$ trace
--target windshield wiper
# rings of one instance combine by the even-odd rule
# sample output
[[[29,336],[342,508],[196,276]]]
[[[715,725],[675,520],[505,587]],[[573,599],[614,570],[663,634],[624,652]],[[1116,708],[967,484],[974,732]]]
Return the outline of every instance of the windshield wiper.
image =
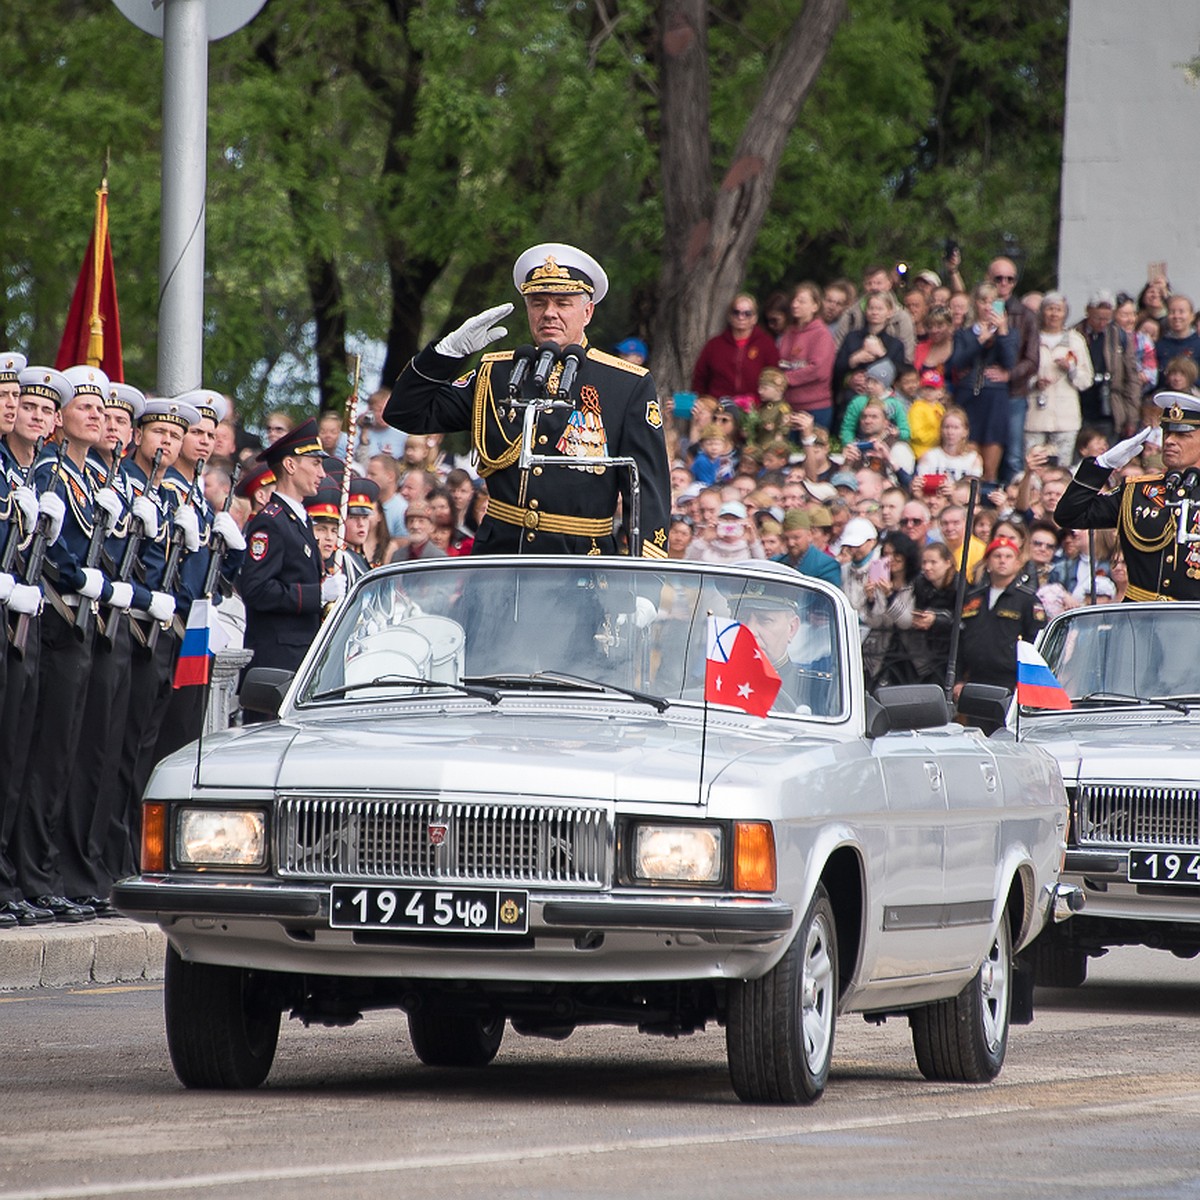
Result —
[[[1156,705],[1177,711],[1185,715],[1189,715],[1189,709],[1185,704],[1171,699],[1156,697],[1148,697],[1132,694],[1102,691],[1096,691],[1088,694],[1078,699],[1075,703],[1087,703],[1091,702],[1100,703],[1115,702],[1135,704]]]
[[[464,682],[475,684],[492,684],[502,687],[545,687],[566,690],[584,688],[596,691],[621,694],[651,706],[661,713],[670,706],[670,701],[666,698],[636,689],[562,672],[539,672],[530,674],[497,674],[480,676],[464,677]]]
[[[313,702],[343,697],[351,692],[365,688],[393,686],[402,687],[443,688],[486,700],[493,705],[499,704],[501,693],[495,688],[464,683],[453,683],[420,677],[395,674],[386,674],[374,678],[325,690],[314,694],[306,699]]]

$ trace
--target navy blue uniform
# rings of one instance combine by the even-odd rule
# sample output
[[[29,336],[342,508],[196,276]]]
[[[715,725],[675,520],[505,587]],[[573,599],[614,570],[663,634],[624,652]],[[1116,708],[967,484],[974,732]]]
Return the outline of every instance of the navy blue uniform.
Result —
[[[1016,643],[1020,640],[1033,643],[1045,623],[1045,611],[1035,594],[1023,588],[1014,580],[998,596],[989,609],[990,587],[986,582],[967,591],[962,614],[959,661],[959,678],[963,681],[1002,686],[1011,691],[1016,687],[1017,663]]]
[[[471,430],[481,475],[488,479],[489,508],[476,537],[472,553],[617,554],[614,520],[619,494],[629,519],[628,470],[599,464],[594,467],[536,467],[524,472],[516,465],[521,448],[523,410],[511,408],[506,401],[513,356],[511,351],[484,354],[478,371],[463,375],[465,359],[442,356],[431,345],[417,355],[398,379],[384,413],[387,423],[412,434]],[[669,470],[660,410],[653,380],[646,369],[592,348],[580,365],[573,392],[575,410],[556,409],[540,414],[534,427],[535,454],[598,457],[606,444],[608,456],[630,456],[639,464],[643,557],[665,558],[670,499]],[[528,379],[520,391],[523,397],[533,397],[537,391]],[[550,391],[555,390],[559,368],[550,377]]]
[[[250,522],[245,531],[248,549],[238,586],[246,607],[245,647],[254,651],[253,665],[295,670],[315,637],[322,619],[321,588],[323,568],[320,552],[306,517],[302,519],[287,503],[275,497]]]

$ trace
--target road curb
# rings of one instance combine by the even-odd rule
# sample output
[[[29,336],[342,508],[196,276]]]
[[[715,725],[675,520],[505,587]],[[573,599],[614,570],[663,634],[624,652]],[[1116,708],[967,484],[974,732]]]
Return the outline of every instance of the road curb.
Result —
[[[165,934],[157,927],[122,918],[98,920],[75,926],[56,925],[0,931],[0,992],[45,987],[62,987],[93,983],[112,983],[162,979],[166,943]]]

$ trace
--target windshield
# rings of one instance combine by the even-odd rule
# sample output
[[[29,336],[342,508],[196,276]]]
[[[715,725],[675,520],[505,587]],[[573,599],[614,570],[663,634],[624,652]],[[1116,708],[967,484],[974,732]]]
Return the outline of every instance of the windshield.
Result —
[[[1200,691],[1197,645],[1198,620],[1195,611],[1125,605],[1109,606],[1056,622],[1048,631],[1040,651],[1073,701],[1095,694],[1134,697],[1190,697]]]
[[[779,672],[783,684],[771,712],[841,718],[846,703],[836,609],[830,597],[805,584],[801,576],[764,579],[696,570],[639,569],[585,559],[563,559],[561,565],[517,565],[465,558],[452,563],[372,573],[342,607],[331,635],[298,696],[300,704],[325,701],[335,703],[438,692],[418,680],[435,680],[445,685],[485,685],[502,690],[631,690],[670,701],[703,700],[708,615],[739,620],[754,632],[761,648]]]

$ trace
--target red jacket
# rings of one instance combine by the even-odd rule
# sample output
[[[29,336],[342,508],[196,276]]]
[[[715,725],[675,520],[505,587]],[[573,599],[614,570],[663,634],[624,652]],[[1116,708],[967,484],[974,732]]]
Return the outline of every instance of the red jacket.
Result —
[[[765,367],[778,365],[779,353],[772,336],[756,324],[744,346],[737,344],[728,328],[705,344],[694,368],[692,385],[694,393],[718,397],[757,396],[758,377]]]

